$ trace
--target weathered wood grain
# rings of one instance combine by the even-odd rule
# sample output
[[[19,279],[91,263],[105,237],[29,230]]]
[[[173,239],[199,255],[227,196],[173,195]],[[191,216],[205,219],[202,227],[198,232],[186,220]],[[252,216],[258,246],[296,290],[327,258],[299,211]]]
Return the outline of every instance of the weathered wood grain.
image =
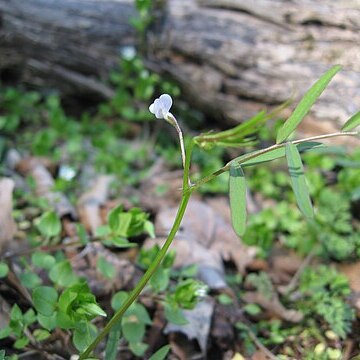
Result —
[[[265,106],[278,104],[284,101],[296,90],[299,98],[315,80],[332,65],[338,63],[344,65],[344,70],[337,76],[316,105],[307,123],[307,129],[311,133],[335,129],[360,107],[360,1],[305,0],[307,1],[259,0],[250,2],[243,0],[202,0],[197,2],[190,0],[169,0],[166,15],[161,33],[154,34],[152,38],[152,60],[154,66],[178,79],[190,99],[196,99],[198,105],[211,116],[221,114],[224,118],[239,121]]]
[[[97,0],[0,0],[0,75],[3,80],[14,77],[23,82],[38,86],[55,87],[66,93],[73,92],[87,92],[94,93],[102,97],[110,97],[113,91],[102,83],[107,79],[109,70],[118,63],[119,55],[122,47],[134,43],[134,31],[129,22],[129,17],[136,15],[132,0]]]
[[[146,45],[147,64],[152,68],[179,81],[188,100],[211,118],[223,119],[228,122],[238,122],[264,108],[276,105],[287,99],[296,90],[298,99],[316,79],[331,66],[337,63],[343,65],[344,71],[337,75],[305,122],[305,130],[311,134],[338,129],[341,124],[360,107],[360,0],[255,0],[251,2],[244,0],[169,0],[154,13],[155,22],[148,34]],[[109,70],[115,66],[122,47],[136,43],[134,32],[128,21],[135,13],[132,0],[122,0],[0,0],[0,77],[5,80],[11,77],[34,86],[55,86],[66,94],[95,94],[102,98],[112,97],[113,91],[105,82]]]

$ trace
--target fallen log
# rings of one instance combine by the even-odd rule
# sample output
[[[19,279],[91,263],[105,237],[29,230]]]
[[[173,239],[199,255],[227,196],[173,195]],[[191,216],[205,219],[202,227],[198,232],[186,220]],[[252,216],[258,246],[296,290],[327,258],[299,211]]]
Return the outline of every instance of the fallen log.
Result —
[[[360,3],[355,0],[292,0],[258,0],[250,2],[243,0],[169,0],[155,10],[153,24],[147,35],[146,52],[147,65],[156,71],[171,77],[180,83],[189,102],[204,112],[210,118],[224,119],[229,122],[238,122],[265,107],[271,107],[285,101],[296,89],[298,98],[304,93],[311,83],[332,65],[339,63],[345,68],[334,80],[314,108],[303,127],[306,133],[312,134],[333,131],[360,107]],[[121,49],[125,46],[136,44],[135,33],[128,20],[136,14],[132,0],[65,0],[60,2],[53,0],[0,0],[0,77],[3,81],[15,79],[33,86],[57,87],[67,96],[86,96],[95,95],[99,98],[112,97],[113,90],[105,83],[109,70],[116,66]]]

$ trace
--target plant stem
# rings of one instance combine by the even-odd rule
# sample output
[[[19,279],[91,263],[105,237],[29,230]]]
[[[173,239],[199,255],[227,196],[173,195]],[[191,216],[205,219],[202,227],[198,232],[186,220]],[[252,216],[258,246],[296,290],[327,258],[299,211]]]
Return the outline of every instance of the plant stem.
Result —
[[[159,266],[164,258],[179,228],[182,220],[189,200],[193,191],[189,184],[189,173],[192,149],[193,149],[194,144],[193,140],[188,144],[186,160],[184,164],[183,183],[183,191],[181,200],[173,225],[167,238],[164,244],[158,253],[156,257],[131,293],[122,306],[113,316],[93,342],[88,347],[80,356],[78,360],[83,360],[89,357],[91,353],[110,331],[115,324],[119,321],[129,307],[133,304]]]
[[[194,140],[190,140],[185,154],[183,142],[181,146],[184,169],[183,178],[183,188],[182,197],[175,220],[168,236],[163,246],[158,253],[154,260],[122,306],[115,314],[96,338],[80,356],[78,360],[85,360],[109,332],[114,325],[119,321],[129,307],[133,304],[159,266],[164,258],[179,228],[192,192],[201,185],[229,170],[230,162],[212,174],[198,181],[194,184],[191,184],[189,176],[191,156],[194,145]],[[339,132],[330,134],[311,137],[304,139],[292,141],[293,145],[309,141],[313,141],[340,136],[356,136],[359,132]],[[251,159],[286,145],[285,143],[280,143],[252,153],[247,156],[242,156],[237,162],[241,164]]]
[[[166,241],[163,246],[158,253],[155,259],[151,264],[148,269],[138,283],[122,306],[114,315],[97,337],[89,346],[80,356],[79,360],[83,360],[87,358],[95,348],[103,339],[107,335],[111,329],[121,318],[126,311],[137,298],[148,282],[151,277],[157,269],[161,262],[165,256],[167,251],[171,244],[179,228],[184,214],[189,200],[192,192],[186,192],[182,197],[176,217],[174,223]]]
[[[354,131],[352,132],[338,132],[325,135],[320,135],[298,140],[292,141],[293,144],[298,144],[311,141],[323,140],[324,139],[342,136],[358,136],[359,132]],[[241,164],[258,156],[279,148],[284,147],[287,143],[279,143],[281,144],[276,144],[264,149],[259,150],[249,154],[248,156],[244,155],[236,163]],[[230,162],[215,172],[197,181],[193,185],[192,190],[196,189],[200,186],[212,180],[223,173],[229,170],[230,166]]]

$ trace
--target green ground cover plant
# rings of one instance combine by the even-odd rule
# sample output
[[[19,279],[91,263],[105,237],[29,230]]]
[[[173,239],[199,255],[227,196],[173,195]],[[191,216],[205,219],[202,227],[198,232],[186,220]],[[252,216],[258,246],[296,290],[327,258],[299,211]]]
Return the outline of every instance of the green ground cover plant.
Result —
[[[298,140],[288,139],[340,67],[335,66],[323,75],[304,96],[291,115],[276,132],[277,143],[257,151],[255,134],[278,112],[270,114],[262,112],[232,129],[183,137],[179,124],[170,110],[173,101],[169,95],[157,99],[149,109],[159,120],[164,119],[177,129],[182,150],[176,154],[183,166],[182,197],[174,224],[162,248],[140,249],[136,262],[144,274],[132,291],[119,291],[110,298],[111,309],[105,309],[84,280],[75,274],[62,248],[56,248],[61,242],[61,223],[56,213],[45,203],[20,191],[15,196],[15,215],[27,231],[28,240],[32,247],[31,253],[17,256],[23,270],[19,281],[30,294],[30,305],[12,304],[9,324],[0,330],[0,339],[14,338],[13,347],[17,350],[44,343],[58,330],[71,334],[73,344],[83,360],[92,358],[95,349],[107,336],[106,359],[116,359],[119,342],[125,340],[134,356],[143,357],[146,351],[145,333],[152,322],[151,315],[138,298],[145,286],[149,285],[153,298],[163,306],[167,321],[178,324],[185,324],[183,309],[193,309],[206,294],[207,288],[195,278],[196,269],[191,268],[179,273],[172,270],[176,254],[167,251],[179,228],[189,199],[195,191],[224,192],[224,183],[229,184],[230,205],[234,230],[246,243],[258,246],[262,257],[266,258],[277,241],[304,256],[311,255],[338,262],[358,259],[360,252],[359,224],[351,216],[352,201],[359,199],[359,150],[345,157],[341,150],[325,147],[320,141],[325,138],[360,135],[353,129],[360,124],[359,114],[354,114],[339,132]],[[178,95],[178,89],[147,71],[138,58],[125,59],[123,72],[112,75],[112,80],[118,87],[117,95],[91,115],[87,114],[79,121],[66,115],[58,95],[43,96],[8,88],[0,93],[1,112],[0,123],[0,156],[4,157],[6,148],[13,144],[31,150],[32,154],[63,161],[75,175],[58,179],[57,189],[66,189],[76,197],[77,170],[89,154],[83,139],[88,138],[97,171],[113,174],[134,186],[146,177],[153,158],[148,149],[149,138],[143,139],[144,145],[133,146],[132,130],[139,125],[156,126],[147,107],[154,94],[173,89],[172,96]],[[320,338],[325,348],[304,346],[304,358],[313,358],[336,359],[338,349],[329,347],[320,334],[322,329],[330,330],[340,339],[345,339],[351,331],[351,325],[355,318],[354,309],[345,301],[350,292],[346,278],[329,265],[321,265],[317,268],[306,268],[300,276],[298,288],[299,297],[293,301],[290,293],[284,295],[284,301],[295,303],[305,314],[304,323],[289,327],[281,321],[257,322],[253,319],[263,310],[256,304],[246,304],[245,311],[254,324],[237,323],[236,329],[250,353],[254,347],[253,333],[265,346],[278,346],[283,343],[283,359],[296,355],[291,347],[291,336],[299,336],[305,342],[310,338]],[[89,237],[79,223],[77,229],[80,247],[96,240],[111,248],[126,249],[137,245],[136,240],[139,236],[155,236],[151,215],[143,211],[138,204],[127,210],[122,206],[115,207],[108,215],[106,225],[99,228],[95,238]],[[248,187],[279,203],[252,216],[246,215],[246,192]],[[249,274],[247,278],[257,290],[266,297],[274,291],[268,276],[262,272]],[[112,264],[100,257],[96,265],[98,271],[110,279],[115,273]],[[29,225],[21,212],[21,203],[25,197],[35,210]],[[4,256],[0,263],[0,278],[6,278],[13,258]],[[273,171],[268,162],[285,158],[288,170]],[[318,168],[336,173],[336,183],[328,183],[318,172]],[[223,164],[223,158],[231,156],[223,148],[240,148],[240,155]],[[152,356],[153,360],[166,358],[170,346],[165,346]],[[199,158],[203,163],[199,172],[192,177],[191,166]],[[241,278],[231,282],[241,299]],[[160,156],[170,151],[166,146],[157,148]],[[39,269],[48,272],[45,280],[37,274]],[[231,301],[223,295],[219,300],[225,306]],[[120,125],[114,121],[119,115],[125,121]],[[110,319],[102,329],[101,319]],[[221,181],[209,186],[222,174]],[[133,78],[133,74],[140,74],[140,78]],[[7,174],[3,165],[0,170]],[[38,130],[33,137],[34,128]]]

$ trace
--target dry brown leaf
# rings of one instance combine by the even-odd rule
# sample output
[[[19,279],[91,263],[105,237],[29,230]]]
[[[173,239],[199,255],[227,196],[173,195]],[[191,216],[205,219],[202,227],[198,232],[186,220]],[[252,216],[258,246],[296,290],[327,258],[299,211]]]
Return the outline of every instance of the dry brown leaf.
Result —
[[[157,167],[156,165],[156,171],[154,171],[154,175],[150,177],[141,185],[140,190],[137,194],[143,207],[155,212],[171,207],[175,206],[180,202],[182,185],[182,171],[176,171],[170,172],[166,169],[164,164],[161,161]]]
[[[232,260],[236,266],[239,272],[243,273],[246,267],[254,258],[256,254],[256,248],[246,246],[242,243],[233,230],[230,224],[224,219],[223,214],[218,213],[209,205],[197,199],[191,199],[185,214],[181,227],[176,236],[171,247],[176,251],[175,267],[182,267],[194,264],[198,265],[199,269],[199,277],[212,289],[219,289],[227,286],[224,277],[224,268],[223,261],[227,261]],[[156,234],[167,234],[171,227],[177,211],[177,207],[160,211],[157,216],[155,226]],[[148,239],[144,245],[147,249],[157,243],[161,246],[166,239],[162,237],[155,239]]]
[[[135,266],[127,259],[121,258],[114,253],[107,249],[101,243],[92,243],[87,245],[83,252],[71,259],[74,272],[81,277],[85,277],[90,288],[97,297],[101,297],[107,295],[112,292],[125,288],[133,277],[135,270]],[[97,262],[100,256],[105,258],[106,261],[112,264],[115,269],[115,276],[110,279],[103,276],[97,269]]]
[[[0,243],[0,253],[6,248],[8,243],[13,239],[17,229],[16,224],[12,216],[12,208],[13,210],[12,200],[14,185],[14,181],[9,178],[2,178],[0,181]]]
[[[78,203],[78,208],[81,222],[85,227],[92,235],[95,235],[96,229],[102,225],[102,219],[101,215],[100,208],[106,201],[108,197],[110,183],[113,181],[113,176],[105,175],[99,175],[90,189],[81,196]]]
[[[251,360],[269,360],[270,358],[270,357],[266,355],[263,351],[259,350],[258,350],[251,356]]]
[[[347,277],[349,282],[350,287],[353,292],[360,292],[360,275],[359,277],[360,271],[360,261],[358,261],[358,262],[346,264],[347,263],[339,264],[337,265],[337,269]]]

